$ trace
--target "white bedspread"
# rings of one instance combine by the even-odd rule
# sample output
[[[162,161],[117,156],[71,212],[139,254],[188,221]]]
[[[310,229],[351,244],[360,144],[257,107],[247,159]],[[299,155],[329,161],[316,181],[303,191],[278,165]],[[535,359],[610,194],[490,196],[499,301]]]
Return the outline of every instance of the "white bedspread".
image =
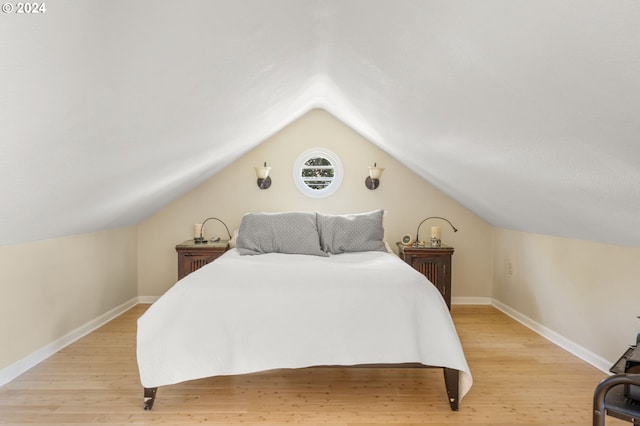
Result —
[[[230,250],[213,262],[183,278],[147,310],[138,321],[137,356],[142,386],[149,388],[217,375],[233,375],[282,368],[298,368],[312,366],[418,362],[423,364],[460,370],[459,389],[460,401],[471,387],[472,379],[458,336],[444,301],[435,287],[423,276],[393,254],[382,252],[347,253],[325,257],[273,253],[255,256],[240,256],[236,250]]]

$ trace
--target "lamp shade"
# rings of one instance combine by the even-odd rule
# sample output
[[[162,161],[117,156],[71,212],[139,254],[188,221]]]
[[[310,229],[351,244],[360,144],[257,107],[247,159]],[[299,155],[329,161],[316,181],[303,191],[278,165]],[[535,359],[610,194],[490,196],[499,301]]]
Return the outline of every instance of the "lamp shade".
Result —
[[[370,166],[369,169],[369,174],[371,179],[380,179],[383,171],[386,170],[383,168],[374,166]]]
[[[267,166],[262,166],[260,167],[255,167],[256,175],[258,179],[266,179],[268,176],[271,169],[271,167]]]

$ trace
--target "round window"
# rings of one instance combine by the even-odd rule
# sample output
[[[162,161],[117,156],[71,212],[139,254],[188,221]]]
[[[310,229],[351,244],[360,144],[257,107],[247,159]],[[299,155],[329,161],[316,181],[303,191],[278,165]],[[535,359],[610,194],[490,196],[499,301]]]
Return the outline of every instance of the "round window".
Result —
[[[342,166],[338,158],[334,153],[322,148],[314,148],[303,153],[299,156],[294,165],[293,172],[294,181],[299,190],[304,194],[310,197],[319,198],[325,197],[334,193],[339,187],[342,181]]]

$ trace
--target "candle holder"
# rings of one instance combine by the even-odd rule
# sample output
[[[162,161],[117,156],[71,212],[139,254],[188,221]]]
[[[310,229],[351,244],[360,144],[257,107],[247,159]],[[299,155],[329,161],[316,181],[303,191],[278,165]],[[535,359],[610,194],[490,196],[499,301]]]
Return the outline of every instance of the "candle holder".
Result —
[[[441,247],[441,239],[435,238],[431,238],[430,243],[431,241],[431,246],[432,248],[436,248]]]

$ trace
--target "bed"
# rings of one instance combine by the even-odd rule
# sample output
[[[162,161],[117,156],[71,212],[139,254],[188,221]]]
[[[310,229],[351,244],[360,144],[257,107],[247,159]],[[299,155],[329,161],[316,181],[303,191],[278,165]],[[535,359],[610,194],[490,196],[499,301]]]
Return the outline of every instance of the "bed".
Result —
[[[445,302],[435,287],[423,276],[392,253],[384,241],[381,210],[357,215],[326,215],[298,212],[249,214],[243,217],[236,246],[214,261],[181,279],[152,305],[138,321],[137,342],[137,358],[141,382],[144,389],[144,409],[153,408],[158,387],[212,376],[244,374],[275,369],[332,366],[388,365],[395,366],[417,365],[442,368],[451,409],[457,410],[460,401],[471,387],[472,379],[459,339]]]

